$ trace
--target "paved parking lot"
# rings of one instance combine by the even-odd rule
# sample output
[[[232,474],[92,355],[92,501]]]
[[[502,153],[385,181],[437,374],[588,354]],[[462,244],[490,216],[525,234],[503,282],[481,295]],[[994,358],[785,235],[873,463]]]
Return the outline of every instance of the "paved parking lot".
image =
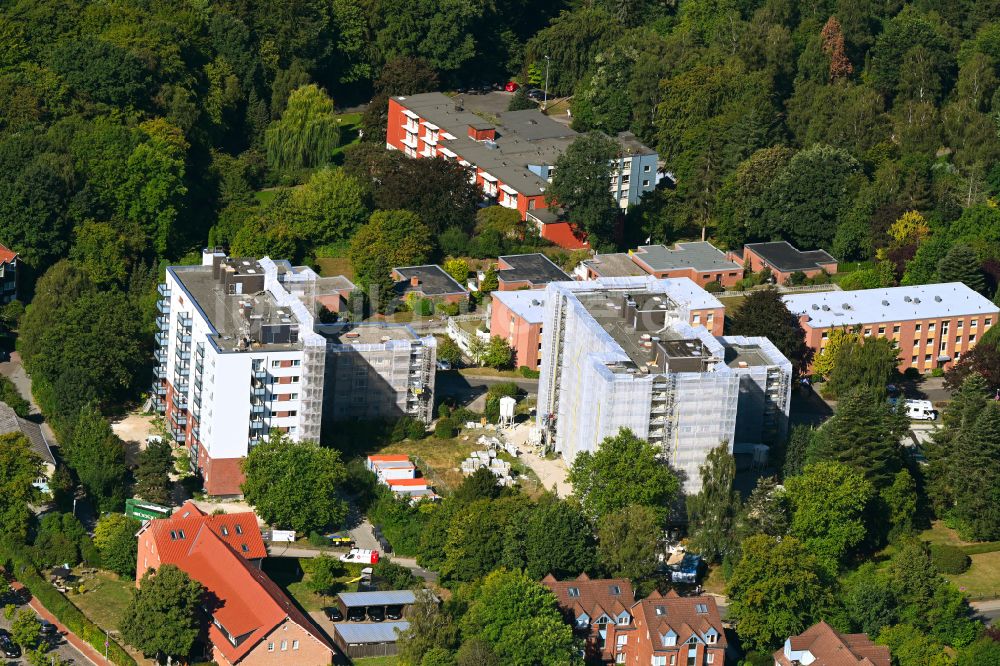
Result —
[[[59,659],[70,664],[77,665],[90,665],[94,663],[86,657],[63,638],[60,637],[59,643],[52,653]],[[11,666],[15,664],[28,664],[27,658],[22,657],[18,659],[13,659],[5,658],[0,662],[5,666]],[[11,624],[1,612],[0,614],[0,627],[9,631]],[[20,605],[17,610],[29,607],[26,605]]]

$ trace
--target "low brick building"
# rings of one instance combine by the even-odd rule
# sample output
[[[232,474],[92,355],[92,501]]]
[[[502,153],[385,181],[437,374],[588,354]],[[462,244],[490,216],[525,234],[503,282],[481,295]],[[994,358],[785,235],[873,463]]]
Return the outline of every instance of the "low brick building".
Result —
[[[789,310],[798,317],[806,333],[806,343],[818,354],[826,345],[832,330],[839,328],[858,331],[865,337],[882,337],[894,340],[899,350],[901,373],[911,367],[923,373],[939,367],[946,368],[971,350],[1000,317],[1000,309],[988,299],[960,282],[891,288],[789,294],[782,297]]]
[[[742,254],[729,253],[733,259],[749,265],[749,269],[754,272],[759,272],[765,268],[770,269],[777,284],[785,284],[793,273],[800,272],[810,279],[824,272],[832,275],[838,272],[838,261],[824,250],[804,251],[799,250],[786,241],[751,243],[744,246]]]
[[[396,284],[395,288],[398,295],[404,299],[412,293],[419,297],[450,303],[459,303],[468,300],[468,291],[465,286],[459,283],[438,265],[421,265],[423,266],[399,267],[393,268],[391,275]]]
[[[522,289],[542,289],[550,282],[566,281],[572,279],[546,256],[540,253],[500,256],[498,259],[497,274],[500,291],[512,291]]]
[[[267,553],[254,513],[206,515],[190,502],[186,502],[169,518],[148,521],[138,533],[136,586],[147,571],[168,564],[175,565],[204,586],[206,593],[203,621],[211,659],[221,666],[326,666],[333,662],[334,648],[313,624],[259,567]]]
[[[891,666],[891,656],[888,647],[876,645],[866,634],[841,634],[826,623],[821,621],[797,636],[789,637],[782,648],[773,653],[775,666],[806,666],[812,664],[816,666]]]
[[[674,248],[658,245],[641,246],[631,254],[632,260],[647,273],[658,278],[688,278],[703,287],[715,281],[724,287],[733,287],[743,276],[743,267],[729,259],[723,252],[707,242],[677,242]]]
[[[530,291],[493,292],[490,315],[490,334],[505,339],[515,352],[515,363],[517,367],[525,366],[535,371],[539,368],[541,360],[541,347],[542,323],[544,315],[544,292]]]

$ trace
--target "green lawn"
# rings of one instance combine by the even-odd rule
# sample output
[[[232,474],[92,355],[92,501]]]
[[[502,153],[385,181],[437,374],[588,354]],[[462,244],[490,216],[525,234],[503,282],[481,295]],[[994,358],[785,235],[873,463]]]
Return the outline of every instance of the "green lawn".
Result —
[[[324,257],[320,258],[316,258],[315,262],[319,269],[321,277],[329,277],[341,275],[350,280],[354,278],[354,274],[353,267],[349,258],[345,257]]]
[[[955,585],[972,600],[981,599],[991,599],[1000,597],[1000,552],[970,555],[972,563],[969,569],[965,573],[958,575],[944,575],[947,579]]]
[[[269,188],[271,189],[262,190],[255,192],[254,195],[258,203],[262,206],[268,205],[277,195],[281,188]]]
[[[398,656],[385,656],[383,657],[377,657],[361,658],[353,660],[353,664],[357,666],[398,666]]]
[[[338,114],[337,119],[340,124],[341,131],[340,144],[334,151],[333,158],[333,163],[339,165],[343,163],[344,156],[343,155],[345,148],[360,142],[359,129],[362,114],[358,113]]]
[[[263,570],[271,579],[287,592],[290,597],[304,610],[308,612],[319,611],[333,604],[334,596],[322,596],[310,590],[308,584],[310,574],[305,570],[308,566],[308,558],[268,557],[263,562]],[[338,579],[341,583],[341,588],[333,592],[345,591],[348,589],[348,582],[359,577],[362,566],[358,564],[345,564],[345,574]]]
[[[88,576],[83,579],[83,584],[86,591],[82,594],[74,594],[67,596],[88,618],[103,629],[114,631],[119,630],[119,623],[131,599],[135,584],[132,580],[122,579],[110,572],[100,571],[94,576]]]

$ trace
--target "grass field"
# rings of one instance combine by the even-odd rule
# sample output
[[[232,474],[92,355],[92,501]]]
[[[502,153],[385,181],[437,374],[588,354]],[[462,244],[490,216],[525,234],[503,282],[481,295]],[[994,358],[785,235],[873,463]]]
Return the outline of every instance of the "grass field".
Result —
[[[263,571],[276,583],[289,594],[298,605],[307,612],[318,611],[330,606],[333,602],[334,595],[326,596],[317,594],[309,589],[308,583],[311,575],[306,571],[308,564],[307,559],[277,557],[269,557],[263,561]],[[361,565],[355,564],[345,564],[346,573],[338,578],[342,585],[342,589],[335,589],[334,593],[347,590],[347,582],[360,575]]]
[[[373,657],[356,659],[351,662],[357,666],[397,666],[398,662],[398,657],[394,656],[386,656],[384,657]]]
[[[324,257],[315,259],[315,261],[320,270],[321,277],[330,277],[338,275],[342,275],[349,279],[354,279],[354,271],[350,259],[346,257]]]
[[[481,448],[475,441],[481,431],[463,431],[457,438],[446,440],[439,439],[432,436],[418,441],[407,440],[389,445],[379,452],[385,454],[405,454],[411,456],[423,474],[438,489],[452,490],[460,485],[464,477],[460,470],[461,462],[474,450]]]
[[[990,552],[974,553],[970,555],[972,563],[970,567],[964,574],[944,576],[971,599],[994,598],[1000,596],[1000,543],[979,543],[963,541],[955,530],[948,527],[941,521],[935,521],[930,529],[926,530],[919,535],[920,539],[935,544],[946,544],[971,549],[985,549],[995,546],[996,550]]]
[[[343,163],[344,156],[343,155],[344,151],[348,146],[356,144],[360,141],[359,128],[362,114],[358,113],[338,114],[337,119],[340,124],[341,131],[340,144],[334,151],[333,158],[333,163],[339,165]]]
[[[119,623],[131,599],[134,588],[134,581],[122,579],[110,572],[100,571],[93,577],[87,577],[84,581],[84,586],[87,591],[82,594],[75,594],[68,597],[90,620],[105,630],[118,631]]]

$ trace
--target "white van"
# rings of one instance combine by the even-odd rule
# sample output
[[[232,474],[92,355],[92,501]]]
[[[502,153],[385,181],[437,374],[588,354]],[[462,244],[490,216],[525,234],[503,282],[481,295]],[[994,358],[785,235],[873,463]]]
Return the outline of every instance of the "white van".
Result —
[[[907,417],[913,420],[925,420],[934,421],[937,417],[937,413],[930,400],[915,400],[909,399],[904,401],[904,409]]]

